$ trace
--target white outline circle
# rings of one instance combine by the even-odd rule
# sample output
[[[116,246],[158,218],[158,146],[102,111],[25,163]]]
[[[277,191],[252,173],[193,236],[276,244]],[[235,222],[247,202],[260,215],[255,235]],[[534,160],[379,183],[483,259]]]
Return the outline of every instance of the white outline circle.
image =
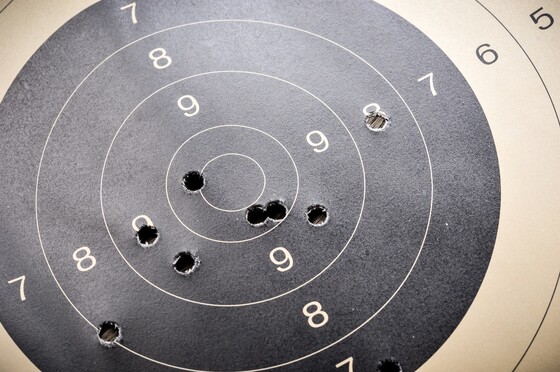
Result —
[[[165,192],[169,207],[176,218],[187,230],[199,237],[216,243],[233,244],[237,244],[251,241],[259,238],[269,233],[278,227],[285,219],[280,221],[269,229],[262,233],[253,237],[240,240],[221,240],[208,237],[197,232],[190,228],[187,224],[183,222],[174,209],[168,192],[169,184],[169,174],[174,160],[177,155],[184,145],[197,136],[203,133],[220,128],[231,127],[243,128],[256,131],[270,138],[280,145],[290,158],[294,168],[296,176],[296,189],[294,198],[288,211],[286,217],[291,213],[299,195],[300,180],[299,173],[296,163],[289,151],[280,141],[273,136],[259,129],[248,126],[232,124],[228,124],[211,127],[198,132],[190,137],[180,145],[173,155],[170,161],[166,172],[165,181]],[[172,83],[174,84],[187,79],[211,74],[226,73],[240,73],[262,75],[266,77],[271,77],[262,74],[244,71],[215,71],[206,73],[194,75],[184,78]],[[103,218],[105,222],[105,215],[102,206]],[[103,183],[103,170],[101,183]],[[109,231],[108,225],[106,225],[107,230]],[[113,139],[116,139],[117,133]],[[151,96],[158,92],[154,92]],[[108,151],[106,161],[109,153]],[[160,88],[165,89],[166,87]]]
[[[282,363],[271,366],[256,369],[244,370],[236,370],[240,372],[258,372],[286,366],[301,361],[318,354],[338,344],[352,335],[362,328],[379,314],[392,300],[398,293],[409,278],[417,263],[424,247],[432,217],[434,189],[432,165],[428,147],[425,138],[416,118],[407,103],[394,86],[372,65],[363,58],[349,49],[327,38],[312,32],[295,27],[266,21],[235,19],[223,19],[221,20],[211,20],[188,23],[163,29],[144,36],[123,46],[107,57],[92,69],[81,82],[77,85],[63,105],[50,129],[41,154],[36,180],[35,205],[36,224],[38,237],[42,252],[49,270],[58,287],[66,299],[79,315],[97,331],[96,326],[84,316],[69,298],[57,279],[48,260],[41,237],[38,214],[38,194],[41,168],[49,141],[55,127],[62,113],[74,95],[88,78],[102,65],[116,54],[128,47],[154,35],[172,30],[201,24],[222,23],[249,23],[267,25],[297,31],[323,40],[349,53],[369,67],[387,83],[403,103],[413,119],[418,129],[426,151],[430,176],[430,205],[425,232],[417,256],[403,280],[396,290],[384,304],[359,326],[337,340],[313,352],[298,358]],[[210,370],[204,370],[182,367],[159,361],[132,350],[120,343],[116,344],[135,355],[159,365],[180,370],[195,372],[215,372]]]
[[[273,76],[260,73],[245,71],[213,71],[204,73],[192,75],[172,82],[150,94],[135,107],[124,120],[115,134],[106,155],[102,171],[100,186],[100,197],[102,216],[109,236],[114,246],[124,261],[139,277],[152,286],[162,292],[183,301],[211,307],[238,307],[249,306],[271,301],[289,294],[309,284],[320,276],[335,263],[344,252],[352,240],[359,226],[365,205],[366,191],[366,182],[365,167],[358,147],[348,128],[336,113],[322,100],[303,88],[290,82]],[[278,295],[257,301],[234,304],[216,304],[188,299],[165,290],[150,281],[137,271],[125,257],[117,245],[111,233],[107,223],[103,203],[103,183],[106,166],[111,149],[119,133],[133,113],[146,101],[154,95],[170,86],[192,78],[220,73],[240,73],[265,77],[284,82],[297,88],[310,95],[326,107],[336,117],[346,130],[354,144],[359,157],[362,170],[363,188],[362,203],[358,219],[350,237],[344,246],[335,258],[317,274],[300,285]],[[181,224],[192,233],[200,237],[214,242],[230,244],[241,243],[254,240],[268,234],[279,226],[287,218],[285,218],[263,233],[248,239],[236,241],[226,241],[213,239],[200,234],[189,228],[179,217],[174,210],[169,197],[168,188],[169,174],[173,161],[183,146],[196,136],[215,129],[226,127],[236,127],[254,130],[271,138],[279,144],[286,152],[292,161],[296,172],[297,186],[294,199],[285,217],[290,214],[296,202],[299,191],[300,180],[296,164],[290,153],[284,145],[274,137],[262,130],[242,125],[228,124],[205,129],[191,136],[178,147],[168,165],[165,181],[165,190],[168,203],[172,212]]]
[[[266,175],[263,169],[257,161],[250,157],[246,155],[238,153],[226,153],[215,157],[207,162],[203,167],[200,174],[203,174],[208,165],[220,158],[227,156],[238,156],[249,159],[251,161],[259,168],[263,177],[263,185],[260,193],[258,197],[254,201],[243,207],[238,209],[225,209],[217,207],[208,201],[204,195],[203,189],[200,190],[200,194],[204,201],[211,207],[215,209],[220,211],[229,213],[242,211],[246,209],[252,205],[257,203],[261,198],[266,188]]]

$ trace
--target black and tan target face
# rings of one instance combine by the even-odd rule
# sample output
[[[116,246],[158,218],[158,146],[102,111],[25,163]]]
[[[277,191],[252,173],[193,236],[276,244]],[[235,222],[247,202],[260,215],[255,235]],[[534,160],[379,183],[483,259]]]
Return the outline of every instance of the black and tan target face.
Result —
[[[512,6],[525,23],[509,32],[506,25],[519,25],[510,8],[484,2],[435,2],[311,1],[280,4],[242,2],[118,1],[56,5],[68,14],[17,75],[0,84],[6,92],[0,105],[2,168],[3,253],[0,262],[0,321],[23,353],[40,370],[331,371],[411,371],[422,367],[429,371],[456,365],[458,370],[511,369],[523,363],[551,298],[559,269],[543,263],[557,261],[558,236],[549,233],[538,245],[533,230],[539,220],[558,224],[558,198],[545,196],[556,184],[559,134],[553,103],[560,86],[546,90],[550,75],[543,63],[529,59],[540,47],[519,48],[527,39],[516,35],[559,36],[554,19],[559,6]],[[28,29],[47,5],[0,1],[0,34],[8,35],[0,48],[6,64],[20,37],[8,28],[25,15]],[[514,301],[514,291],[502,291],[504,282],[524,288]],[[516,309],[530,297],[533,314]],[[506,327],[491,319],[503,313]],[[525,264],[523,274],[509,268]],[[533,184],[524,188],[517,175]],[[523,251],[533,246],[530,259]]]

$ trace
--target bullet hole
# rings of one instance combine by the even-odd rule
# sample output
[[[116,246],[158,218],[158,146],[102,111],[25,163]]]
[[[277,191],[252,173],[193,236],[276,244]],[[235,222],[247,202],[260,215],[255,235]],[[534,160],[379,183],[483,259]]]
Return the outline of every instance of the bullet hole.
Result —
[[[205,182],[203,174],[197,171],[190,171],[184,175],[182,180],[182,184],[185,189],[190,192],[197,192],[201,190],[204,186]]]
[[[191,252],[185,251],[179,253],[175,256],[172,264],[175,271],[180,274],[185,276],[190,275],[200,266],[200,260],[198,256]]]
[[[122,341],[122,332],[120,326],[116,323],[112,321],[104,321],[98,328],[97,336],[99,341],[101,345],[111,348],[116,346],[116,344]]]
[[[376,371],[379,372],[403,372],[402,368],[398,362],[393,358],[388,358],[390,359],[385,359],[378,362]]]
[[[287,214],[287,209],[283,202],[279,200],[273,200],[266,205],[266,213],[267,217],[273,220],[281,220],[285,218]]]
[[[389,118],[384,112],[378,111],[376,112],[372,112],[365,117],[365,123],[368,128],[373,131],[382,131],[386,129],[389,123]]]
[[[326,207],[322,205],[313,205],[308,208],[307,213],[307,218],[309,223],[314,226],[322,226],[326,224],[329,218],[328,211]]]
[[[258,205],[253,205],[247,208],[246,213],[246,218],[249,224],[256,227],[260,226],[264,226],[268,217],[266,209],[262,205],[256,204]]]
[[[153,247],[157,243],[159,239],[159,232],[156,227],[147,225],[142,225],[136,234],[136,237],[138,244],[145,248]]]

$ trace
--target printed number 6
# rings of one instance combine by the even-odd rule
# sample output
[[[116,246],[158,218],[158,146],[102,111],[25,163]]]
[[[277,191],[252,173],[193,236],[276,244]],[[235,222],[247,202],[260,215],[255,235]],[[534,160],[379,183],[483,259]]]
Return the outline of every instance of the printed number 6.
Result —
[[[478,58],[483,64],[490,65],[494,63],[498,60],[498,53],[494,50],[489,48],[491,46],[488,44],[481,44],[476,50],[476,54]],[[482,48],[488,48],[486,49],[482,51],[481,50]],[[487,59],[488,55],[491,55],[491,57]]]

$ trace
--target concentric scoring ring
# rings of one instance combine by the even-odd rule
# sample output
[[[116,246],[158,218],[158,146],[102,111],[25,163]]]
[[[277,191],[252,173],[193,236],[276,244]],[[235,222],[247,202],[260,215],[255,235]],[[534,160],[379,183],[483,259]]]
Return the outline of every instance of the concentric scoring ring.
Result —
[[[139,103],[129,114],[121,124],[114,136],[106,155],[102,172],[100,186],[100,194],[102,214],[107,231],[112,242],[119,254],[129,267],[141,278],[146,282],[163,293],[184,301],[206,306],[219,307],[238,307],[249,306],[267,302],[286,296],[309,284],[320,276],[337,261],[344,252],[352,240],[358,228],[364,210],[366,191],[366,182],[365,167],[358,147],[348,128],[332,108],[314,94],[295,84],[276,77],[260,73],[245,71],[214,71],[181,78],[155,91]],[[260,76],[273,79],[290,85],[313,97],[332,113],[345,129],[353,143],[359,157],[362,174],[363,187],[360,213],[355,226],[350,236],[336,257],[317,274],[303,283],[289,290],[275,296],[252,302],[232,304],[218,304],[192,300],[170,292],[153,283],[139,272],[125,257],[111,233],[105,214],[105,208],[103,202],[103,182],[108,159],[113,145],[119,133],[132,115],[148,100],[159,92],[182,81],[198,77],[224,73],[239,73]],[[299,174],[295,162],[287,149],[276,139],[267,133],[255,128],[231,124],[208,128],[195,134],[189,138],[177,149],[169,163],[166,174],[165,187],[167,200],[174,215],[187,230],[200,237],[215,242],[232,244],[245,242],[254,240],[267,234],[281,225],[282,220],[263,233],[251,238],[237,241],[226,241],[213,239],[202,235],[194,231],[184,224],[177,215],[169,199],[168,187],[169,174],[173,160],[184,145],[197,136],[212,130],[228,127],[243,128],[256,131],[269,137],[278,143],[286,152],[292,161],[296,173],[297,185],[293,201],[286,215],[288,217],[294,206],[299,192]]]
[[[241,128],[255,131],[268,137],[277,143],[286,153],[290,159],[294,168],[296,179],[296,190],[291,204],[287,212],[286,217],[288,217],[292,211],[297,199],[299,193],[300,181],[298,169],[294,159],[286,147],[277,139],[271,135],[261,130],[247,126],[231,124],[208,128],[193,135],[183,142],[175,152],[170,161],[167,170],[165,180],[165,191],[168,204],[172,212],[179,222],[189,231],[197,236],[210,241],[227,244],[232,244],[248,242],[259,238],[269,233],[278,227],[283,222],[281,221],[260,234],[250,238],[239,240],[222,240],[212,238],[197,232],[188,226],[179,216],[174,208],[169,195],[169,176],[171,169],[171,167],[177,155],[187,143],[201,134],[214,130],[222,128]],[[244,208],[236,210],[222,210],[212,205],[204,198],[205,201],[213,208],[226,212],[237,212],[243,210]],[[257,163],[265,179],[265,185],[266,183],[266,177],[264,172],[258,163]],[[263,186],[263,189],[257,200],[258,201],[264,192],[266,186]],[[203,168],[205,168],[214,159],[210,159]],[[246,157],[248,156],[237,154]]]
[[[111,58],[126,48],[152,36],[175,29],[203,24],[232,22],[251,23],[267,25],[297,31],[325,41],[345,51],[369,67],[385,80],[403,103],[412,117],[418,129],[426,151],[430,174],[430,208],[425,231],[417,256],[409,270],[393,295],[367,319],[357,327],[335,341],[313,352],[285,362],[252,370],[256,371],[264,371],[289,365],[316,355],[346,339],[363,327],[380,313],[397,294],[408,279],[420,257],[429,230],[433,206],[433,197],[434,191],[432,166],[426,141],[416,118],[409,107],[393,85],[374,67],[364,59],[349,49],[329,39],[315,33],[294,27],[271,22],[239,19],[229,19],[225,20],[213,20],[189,23],[171,27],[155,32],[140,38],[120,48],[106,58],[87,74],[70,95],[59,112],[50,130],[42,151],[36,178],[35,205],[36,226],[41,249],[50,273],[63,295],[80,316],[96,331],[97,326],[88,319],[74,304],[63,289],[54,272],[47,257],[41,236],[38,214],[38,197],[41,169],[50,138],[59,119],[74,95],[88,78],[101,66]],[[202,370],[184,367],[163,362],[149,357],[121,344],[116,345],[146,360],[168,367],[187,371],[202,372]]]
[[[263,178],[261,191],[255,200],[248,204],[243,207],[236,209],[228,209],[220,208],[211,203],[204,194],[204,190],[202,189],[200,190],[200,194],[204,201],[210,206],[216,210],[229,213],[242,211],[246,209],[252,205],[258,203],[264,193],[266,186],[266,175],[263,169],[259,163],[255,160],[249,156],[237,153],[227,153],[215,157],[207,162],[202,168],[201,173],[203,174],[207,167],[212,163],[217,160],[227,156],[238,156],[249,160],[258,167],[261,172]]]

